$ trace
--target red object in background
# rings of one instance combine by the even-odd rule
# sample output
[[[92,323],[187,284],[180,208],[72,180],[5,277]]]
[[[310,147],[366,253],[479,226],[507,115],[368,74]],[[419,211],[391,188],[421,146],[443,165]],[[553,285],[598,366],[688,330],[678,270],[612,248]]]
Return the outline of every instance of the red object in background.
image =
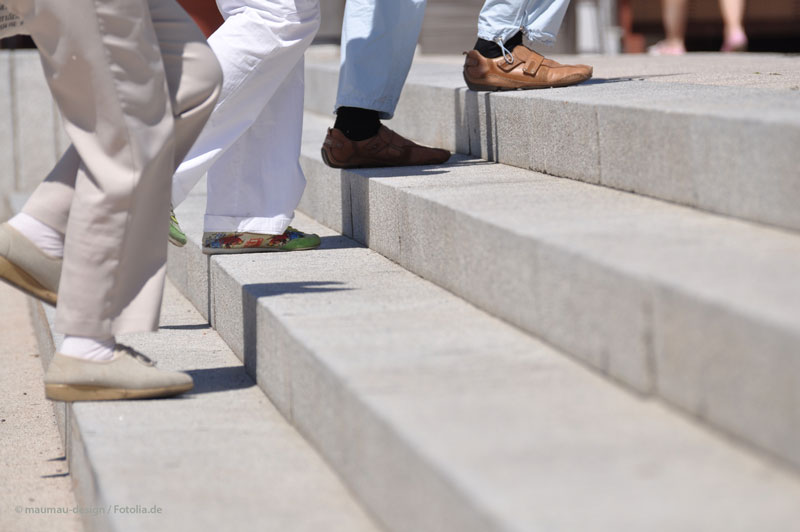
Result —
[[[623,43],[623,53],[643,53],[645,50],[645,40],[644,35],[633,32],[633,11],[629,0],[618,0],[618,10],[619,24],[623,31],[622,39]]]
[[[224,20],[217,7],[215,0],[176,0],[184,9],[190,15],[207,38],[221,26]]]

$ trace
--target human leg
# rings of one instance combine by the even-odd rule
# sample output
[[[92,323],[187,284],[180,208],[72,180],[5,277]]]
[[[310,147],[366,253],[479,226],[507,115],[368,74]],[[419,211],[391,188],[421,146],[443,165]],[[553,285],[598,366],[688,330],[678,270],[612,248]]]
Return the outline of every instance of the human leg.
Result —
[[[13,8],[23,15],[40,52],[46,77],[73,144],[48,179],[31,197],[24,210],[54,223],[65,220],[66,243],[55,327],[68,335],[101,340],[123,331],[151,330],[157,325],[165,258],[165,246],[153,246],[148,236],[165,228],[166,211],[159,202],[168,189],[168,178],[175,166],[175,154],[191,142],[213,106],[219,83],[219,68],[193,24],[173,2],[164,0],[79,0],[66,5],[57,0],[14,0]],[[117,349],[101,372],[103,377],[114,380],[115,395],[134,396],[170,395],[191,388],[190,376],[158,371],[129,350]],[[77,361],[58,353],[46,377],[48,397],[69,400],[87,399],[85,377],[99,367],[85,360]],[[157,37],[158,29],[168,31],[170,39],[182,39],[180,76],[171,76],[169,51],[162,53]],[[105,381],[91,383],[93,399],[115,398],[104,394]],[[143,367],[132,373],[116,369],[133,363]],[[179,81],[173,93],[171,82]],[[195,53],[200,60],[191,65]]]
[[[381,119],[390,119],[393,115],[412,62],[424,15],[426,0],[377,1],[373,0],[347,0],[342,31],[341,62],[336,108],[345,107],[363,108],[378,111]]]
[[[395,2],[368,0],[349,0],[346,5],[342,35],[340,75],[335,110],[337,117],[333,128],[329,129],[322,148],[323,159],[330,167],[341,168],[441,164],[451,157],[448,151],[418,145],[381,125],[380,120],[392,118],[412,62],[424,15],[426,0],[406,0]]]
[[[156,326],[166,248],[152,243],[152,235],[165,228],[167,208],[157,209],[167,196],[164,190],[178,153],[186,151],[211,110],[218,91],[219,69],[201,34],[179,7],[168,1],[136,2],[107,1],[96,9],[91,1],[72,10],[52,0],[27,0],[27,13],[32,21],[30,27],[41,52],[45,72],[73,143],[44,182],[34,193],[22,211],[52,227],[65,228],[68,238],[62,282],[58,324],[65,332],[87,336],[109,334],[129,329],[140,330]],[[150,20],[137,32],[120,36],[112,33],[130,20]],[[64,21],[57,32],[45,22]],[[147,73],[130,81],[128,72]],[[145,251],[132,251],[141,246]]]
[[[253,123],[213,165],[208,172],[208,196],[204,227],[204,253],[223,253],[265,251],[284,251],[317,247],[320,242],[319,237],[287,230],[305,188],[306,180],[299,163],[302,130],[304,65],[301,59],[291,71]]]
[[[746,34],[744,30],[743,23],[745,4],[745,0],[720,0],[719,2],[724,24],[724,40],[722,48],[723,52],[742,51],[746,51],[748,42]]]
[[[222,93],[211,117],[196,142],[175,173],[172,186],[172,200],[174,205],[180,204],[211,166],[255,123],[256,119],[289,74],[301,60],[319,27],[320,20],[318,0],[219,0],[218,4],[225,19],[224,24],[209,38],[209,44],[222,65],[224,77]]]
[[[180,23],[186,16],[171,2],[126,0],[78,1],[66,6],[56,0],[15,0],[39,49],[47,79],[73,144],[44,184],[27,203],[25,210],[52,223],[66,223],[66,244],[56,325],[72,339],[78,336],[93,349],[122,329],[148,330],[157,322],[161,294],[152,289],[163,279],[162,268],[154,267],[159,257],[142,233],[152,229],[142,220],[157,219],[158,198],[174,165],[176,148],[192,141],[196,132],[178,129],[172,111],[182,112],[184,99],[188,101],[186,125],[199,129],[214,103],[220,74],[208,47],[191,45],[192,25]],[[158,371],[131,350],[117,349],[103,365],[57,353],[46,375],[47,396],[62,400],[101,399],[171,395],[192,388],[189,375]],[[185,36],[181,53],[190,58],[193,49],[210,64],[182,65],[181,88],[172,106],[164,66],[169,58],[157,47],[156,26],[165,23],[172,37]]]
[[[662,15],[665,32],[665,39],[657,43],[647,50],[652,55],[681,55],[686,52],[685,45],[685,39],[688,10],[688,0],[662,0]]]

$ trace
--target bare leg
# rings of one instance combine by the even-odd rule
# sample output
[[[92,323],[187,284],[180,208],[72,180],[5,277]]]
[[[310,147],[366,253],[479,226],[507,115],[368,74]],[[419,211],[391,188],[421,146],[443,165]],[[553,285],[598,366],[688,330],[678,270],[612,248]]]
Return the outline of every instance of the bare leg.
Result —
[[[747,47],[747,39],[743,25],[743,19],[745,7],[745,0],[719,0],[720,8],[722,14],[724,25],[724,43],[721,51],[744,51]]]
[[[650,48],[649,52],[654,55],[680,55],[685,53],[685,39],[687,19],[687,0],[662,0],[662,16],[666,35],[665,39]]]

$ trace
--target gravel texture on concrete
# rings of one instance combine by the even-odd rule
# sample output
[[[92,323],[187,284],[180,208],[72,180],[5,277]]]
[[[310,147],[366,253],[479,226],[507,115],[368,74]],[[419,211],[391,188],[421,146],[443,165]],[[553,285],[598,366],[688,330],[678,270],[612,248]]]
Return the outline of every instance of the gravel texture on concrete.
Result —
[[[260,530],[270,532],[374,532],[378,530],[320,457],[281,416],[216,333],[170,282],[166,285],[159,332],[127,335],[116,338],[154,359],[161,368],[190,372],[195,382],[195,389],[179,397],[160,400],[85,402],[68,407],[67,426],[68,455],[79,506],[98,510],[94,514],[83,514],[85,529],[100,532],[114,531],[225,532]],[[50,309],[36,327],[47,328],[52,324],[53,313]]]
[[[660,403],[625,391],[548,346],[476,308],[375,253],[299,214],[292,225],[322,235],[322,248],[309,252],[215,256],[196,263],[190,257],[199,256],[205,198],[199,191],[175,210],[190,239],[185,248],[170,250],[169,272],[182,292],[201,294],[214,326],[280,410],[316,446],[369,510],[393,531],[643,530],[749,530],[757,527],[798,530],[800,483],[787,469],[733,444]],[[375,214],[392,218],[392,210]]]
[[[38,348],[29,315],[26,296],[4,283],[0,282],[0,358],[3,362],[3,369],[0,373],[0,465],[0,529],[4,532],[49,532],[53,531],[74,532],[81,530],[80,517],[72,488],[62,440],[56,425],[53,403],[44,398],[43,371]]]

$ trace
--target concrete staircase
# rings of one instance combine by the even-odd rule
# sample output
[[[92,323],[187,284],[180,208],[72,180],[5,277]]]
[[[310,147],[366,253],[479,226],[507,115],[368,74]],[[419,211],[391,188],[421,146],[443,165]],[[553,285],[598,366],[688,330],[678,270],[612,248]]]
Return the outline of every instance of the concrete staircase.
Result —
[[[581,530],[799,530],[800,368],[800,240],[794,231],[798,159],[789,140],[800,131],[798,100],[792,86],[760,86],[761,78],[736,88],[707,66],[716,56],[692,58],[676,84],[665,80],[676,64],[642,68],[622,58],[603,60],[614,74],[583,87],[527,93],[477,94],[463,89],[457,58],[418,59],[392,127],[420,141],[461,152],[443,167],[338,171],[323,166],[319,152],[336,89],[336,61],[322,50],[308,61],[303,163],[309,183],[295,225],[324,235],[323,248],[313,253],[210,258],[200,254],[204,187],[177,211],[191,238],[186,248],[170,250],[170,274],[238,356],[278,408],[320,452],[379,523],[390,531]],[[771,68],[788,70],[784,84],[797,82],[785,57],[769,57]],[[766,154],[744,145],[742,123],[754,131]],[[736,184],[714,190],[714,180]],[[734,66],[746,72],[748,55]],[[760,176],[755,185],[742,167]]]
[[[392,127],[421,141],[460,152],[442,167],[340,171],[324,167],[318,154],[335,96],[336,62],[325,50],[311,54],[307,67],[307,104],[302,161],[309,183],[294,226],[323,235],[322,249],[304,253],[205,257],[200,248],[206,188],[201,184],[176,211],[190,240],[184,248],[169,248],[170,282],[160,335],[128,339],[170,367],[193,369],[199,392],[185,400],[76,405],[70,409],[71,466],[81,504],[160,504],[164,518],[102,517],[97,530],[384,530],[392,532],[475,531],[800,531],[800,244],[797,211],[799,157],[791,142],[800,132],[799,59],[759,55],[760,70],[784,76],[756,75],[751,57],[696,56],[680,63],[597,57],[595,83],[569,89],[491,95],[464,90],[458,57],[418,59]],[[53,338],[43,325],[42,346]]]
[[[272,532],[329,530],[339,532],[376,532],[380,531],[330,469],[261,392],[225,343],[172,284],[167,282],[159,334],[126,335],[118,340],[151,356],[162,368],[188,370],[195,382],[194,391],[172,400],[80,403],[54,403],[78,506],[65,511],[80,514],[85,530],[101,532],[120,531],[209,532],[262,530]],[[60,339],[51,331],[55,310],[30,300],[43,364],[47,366]]]

